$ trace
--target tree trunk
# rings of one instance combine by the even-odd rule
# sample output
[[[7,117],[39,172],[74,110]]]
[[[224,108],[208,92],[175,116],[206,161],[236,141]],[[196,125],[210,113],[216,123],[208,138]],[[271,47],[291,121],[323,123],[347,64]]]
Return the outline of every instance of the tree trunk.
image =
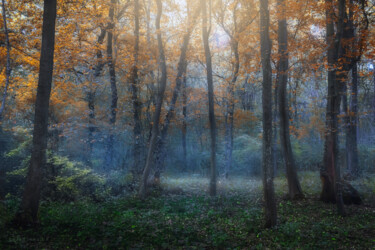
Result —
[[[334,6],[332,0],[326,0],[327,7],[326,14],[326,25],[328,52],[328,95],[326,119],[326,130],[324,156],[324,165],[321,171],[321,175],[323,182],[323,189],[321,195],[321,199],[326,202],[337,202],[338,213],[341,215],[345,215],[342,194],[342,186],[338,152],[338,116],[340,109],[340,96],[342,89],[342,78],[345,78],[343,71],[335,69],[335,65],[341,56],[342,44],[342,38],[344,30],[345,0],[339,0],[338,5],[339,12],[337,30],[336,35],[335,32],[333,20],[335,20]]]
[[[187,31],[183,39],[183,43],[181,47],[181,52],[177,68],[177,75],[175,81],[175,87],[172,94],[172,98],[170,103],[168,106],[168,110],[164,120],[164,123],[161,130],[161,134],[159,139],[157,143],[158,144],[157,148],[156,159],[156,168],[154,177],[156,181],[158,181],[163,167],[164,160],[166,156],[166,149],[165,144],[168,133],[169,126],[170,122],[174,115],[175,108],[182,84],[183,84],[183,79],[186,74],[187,66],[187,61],[186,56],[187,58],[188,47],[192,31],[195,25],[197,20],[200,13],[200,9],[198,7],[194,13],[193,24],[188,23]]]
[[[277,83],[278,87],[278,94],[280,125],[280,138],[282,151],[287,175],[288,187],[288,194],[291,199],[301,198],[303,195],[300,183],[298,179],[292,147],[290,139],[289,122],[289,109],[287,95],[288,71],[288,52],[287,25],[285,13],[285,0],[278,0],[279,19],[278,24],[278,36],[279,52],[278,75]]]
[[[159,56],[159,62],[161,70],[161,77],[159,85],[159,89],[157,98],[157,102],[153,119],[152,130],[152,134],[147,156],[146,163],[143,174],[140,188],[139,195],[141,198],[145,198],[147,194],[147,182],[150,172],[152,168],[153,160],[154,153],[157,140],[159,133],[159,126],[161,111],[163,103],[164,93],[166,88],[167,78],[167,69],[165,56],[162,38],[160,30],[160,21],[162,13],[162,4],[161,0],[156,0],[158,10],[156,20],[156,27],[158,44]]]
[[[116,74],[115,67],[113,59],[113,40],[114,18],[114,9],[116,4],[116,0],[111,0],[111,6],[109,12],[110,25],[107,36],[107,52],[109,72],[110,77],[111,93],[111,104],[110,123],[111,127],[107,145],[106,162],[106,167],[108,168],[112,167],[114,155],[113,149],[114,139],[114,130],[116,121],[117,111],[117,105],[118,97],[117,93]]]
[[[4,30],[5,35],[6,51],[6,80],[4,89],[3,96],[0,108],[0,123],[3,117],[3,112],[4,112],[7,95],[8,88],[10,83],[11,67],[10,50],[11,48],[9,38],[9,32],[7,26],[6,12],[5,5],[5,0],[2,0],[2,11]]]
[[[234,115],[235,103],[234,89],[238,78],[240,63],[238,47],[238,41],[237,26],[235,23],[235,34],[231,38],[231,48],[234,55],[233,75],[228,87],[228,100],[227,111],[226,128],[225,135],[226,133],[225,141],[226,139],[225,152],[225,165],[224,174],[225,178],[228,178],[229,172],[231,168],[232,164],[233,142]],[[234,18],[234,22],[236,22],[236,12],[234,8],[233,14]]]
[[[183,114],[182,129],[182,139],[183,157],[183,172],[186,172],[187,170],[187,147],[186,143],[187,125],[187,83],[186,74],[185,74],[182,87],[182,98],[183,106],[182,110]]]
[[[357,61],[352,59],[352,67],[351,71],[352,75],[351,80],[352,80],[349,91],[350,95],[348,112],[346,112],[347,121],[346,128],[346,133],[347,169],[348,173],[357,178],[359,174],[358,161],[357,134],[358,120],[358,82]],[[353,21],[354,16],[353,9],[354,1],[350,0],[349,7],[349,21],[348,19],[350,36],[349,38],[354,39],[355,37],[355,31]],[[351,47],[352,54],[356,54],[357,50],[354,40]]]
[[[142,134],[141,111],[141,104],[139,98],[140,82],[139,84],[138,67],[139,45],[140,34],[139,33],[140,29],[139,25],[140,11],[139,0],[134,0],[134,21],[135,25],[134,34],[135,38],[134,51],[134,63],[132,68],[131,79],[130,78],[132,92],[133,114],[134,121],[133,134],[133,166],[132,168],[133,180],[138,180],[142,172],[141,165]]]
[[[207,16],[207,0],[201,0],[202,16],[202,34],[204,46],[206,65],[207,76],[208,94],[209,117],[209,121],[211,142],[210,170],[210,176],[209,193],[212,197],[216,195],[216,125],[214,109],[214,93],[213,82],[212,67],[211,54],[209,44],[209,34]]]
[[[268,0],[260,0],[260,30],[261,52],[262,70],[263,74],[262,93],[263,121],[263,153],[262,157],[263,179],[264,205],[265,213],[265,227],[274,227],[277,223],[277,214],[274,190],[274,186],[273,179],[274,177],[272,161],[272,79],[271,56],[271,42],[269,36],[269,19]]]
[[[96,129],[95,122],[96,117],[95,112],[95,107],[96,87],[91,83],[90,82],[89,90],[87,94],[87,99],[89,111],[89,118],[88,135],[89,153],[89,157],[88,161],[89,165],[92,165],[92,162],[91,158],[94,145],[95,138],[94,137],[94,133]],[[98,81],[96,80],[100,77],[103,67],[104,67],[102,51],[99,47],[96,52],[97,63],[96,64],[94,68],[94,81]],[[102,28],[101,27],[101,32],[98,37],[97,42],[97,46],[98,46],[102,45],[105,37],[106,31],[106,29]]]
[[[44,3],[43,24],[42,31],[42,42],[40,62],[39,76],[36,101],[35,106],[35,113],[33,137],[33,148],[24,191],[20,209],[16,217],[16,220],[23,224],[34,223],[38,221],[38,212],[40,197],[42,182],[42,177],[46,161],[46,153],[48,129],[48,118],[49,104],[53,72],[53,64],[55,37],[56,9],[57,7],[56,0],[45,0]]]

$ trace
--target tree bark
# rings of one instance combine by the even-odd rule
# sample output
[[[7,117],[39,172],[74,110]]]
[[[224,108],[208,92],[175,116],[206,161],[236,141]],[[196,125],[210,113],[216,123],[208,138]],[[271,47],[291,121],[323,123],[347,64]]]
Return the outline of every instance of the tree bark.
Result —
[[[229,173],[231,169],[232,164],[233,142],[234,117],[235,101],[234,90],[238,77],[240,65],[239,51],[238,50],[239,43],[238,41],[239,37],[237,25],[237,4],[233,10],[234,34],[230,36],[231,49],[234,56],[233,71],[231,80],[228,87],[228,94],[227,115],[225,121],[226,128],[225,135],[225,163],[224,174],[225,178],[228,178]]]
[[[89,90],[87,93],[87,99],[89,111],[89,118],[88,133],[89,155],[89,157],[88,162],[91,166],[92,164],[91,158],[95,140],[94,138],[94,134],[96,130],[95,121],[96,117],[95,112],[95,107],[96,87],[91,86],[94,84],[90,83]],[[105,38],[106,30],[105,28],[101,28],[101,32],[98,37],[97,41],[97,45],[98,47],[96,53],[96,56],[97,62],[94,68],[94,81],[97,81],[101,74],[102,70],[104,66],[103,60],[103,55],[101,50],[99,46],[103,44],[104,38]]]
[[[187,170],[187,143],[186,139],[187,131],[187,117],[188,119],[187,112],[187,82],[186,73],[183,80],[182,91],[182,102],[183,106],[182,111],[183,115],[182,128],[182,138],[183,158],[183,172],[186,172]]]
[[[55,41],[56,5],[56,0],[45,0],[44,3],[43,22],[42,33],[42,42],[40,62],[39,76],[36,101],[35,106],[35,113],[33,139],[33,148],[24,191],[20,209],[16,217],[16,220],[23,224],[34,223],[38,221],[38,211],[41,191],[43,170],[44,170],[46,161],[46,153],[48,129],[48,116],[53,70],[54,47]]]
[[[352,64],[351,73],[352,73],[350,89],[349,90],[350,95],[349,104],[349,108],[347,108],[346,117],[347,118],[346,125],[346,147],[347,155],[346,153],[347,169],[348,173],[354,177],[358,177],[359,173],[358,158],[357,135],[358,119],[358,83],[357,60],[352,58]],[[355,36],[355,32],[353,20],[354,16],[353,9],[354,1],[350,0],[349,5],[349,16],[348,21],[350,34],[349,38],[353,40],[351,50],[353,54],[357,54],[357,47],[354,40]]]
[[[287,25],[285,13],[285,0],[278,0],[279,21],[278,22],[278,44],[279,48],[278,77],[277,81],[278,89],[278,99],[280,123],[280,137],[281,145],[287,177],[288,185],[288,194],[291,199],[301,198],[303,195],[300,183],[297,176],[295,160],[290,139],[289,122],[289,108],[287,96],[288,70],[288,38]]]
[[[337,202],[338,213],[341,215],[345,215],[345,211],[343,203],[340,167],[338,162],[339,158],[338,141],[338,116],[340,109],[340,96],[342,89],[342,84],[346,84],[341,80],[345,78],[343,70],[336,70],[335,65],[342,56],[342,40],[344,29],[345,5],[345,0],[339,0],[338,5],[339,12],[337,30],[336,35],[335,32],[333,20],[335,20],[334,6],[332,0],[326,0],[327,7],[326,12],[326,25],[328,52],[328,95],[326,119],[326,130],[324,156],[324,165],[321,171],[321,175],[323,182],[323,189],[321,195],[321,199],[326,202]]]
[[[209,193],[212,197],[216,195],[216,125],[214,107],[214,91],[213,82],[212,65],[211,54],[209,44],[209,31],[207,17],[207,0],[201,0],[202,18],[202,34],[205,54],[206,64],[207,78],[208,92],[209,120],[211,143],[210,168],[210,176]]]
[[[139,0],[134,0],[134,22],[135,26],[134,33],[135,38],[134,51],[134,63],[132,68],[131,79],[130,78],[132,94],[133,112],[134,125],[133,128],[133,165],[132,169],[133,179],[136,180],[139,178],[142,172],[141,165],[142,134],[141,111],[141,103],[139,99],[139,94],[140,86],[138,72],[138,60],[139,52],[140,28],[139,24],[140,12]]]
[[[159,58],[159,63],[161,70],[161,77],[159,85],[159,89],[157,98],[157,102],[153,119],[152,130],[152,134],[147,156],[146,163],[143,174],[140,188],[139,195],[141,198],[145,198],[147,194],[147,182],[150,172],[152,168],[153,160],[154,153],[157,140],[159,133],[159,126],[161,111],[163,103],[164,93],[166,88],[167,78],[167,69],[165,56],[162,38],[161,34],[160,23],[162,12],[162,4],[161,0],[156,0],[157,6],[158,12],[157,10],[156,24],[157,38],[158,42]]]
[[[114,21],[114,9],[116,4],[116,0],[111,0],[111,4],[109,12],[109,16],[110,26],[107,32],[107,52],[109,72],[110,77],[111,93],[111,102],[110,123],[111,129],[107,144],[106,163],[106,167],[108,168],[112,167],[114,155],[113,149],[114,139],[114,131],[116,121],[117,111],[117,103],[118,99],[116,79],[116,72],[113,57],[113,30],[115,26]]]
[[[10,83],[11,67],[10,51],[11,49],[9,38],[9,32],[7,26],[7,22],[5,4],[5,0],[2,0],[2,11],[4,30],[5,35],[6,51],[6,80],[4,89],[3,96],[0,108],[0,122],[2,120],[6,102],[8,88]]]
[[[260,31],[261,51],[262,71],[263,75],[262,92],[263,122],[263,152],[262,154],[263,182],[265,220],[265,227],[274,227],[277,223],[277,214],[274,190],[274,185],[273,181],[274,177],[272,161],[272,79],[271,56],[271,41],[269,37],[269,19],[268,0],[260,0]]]

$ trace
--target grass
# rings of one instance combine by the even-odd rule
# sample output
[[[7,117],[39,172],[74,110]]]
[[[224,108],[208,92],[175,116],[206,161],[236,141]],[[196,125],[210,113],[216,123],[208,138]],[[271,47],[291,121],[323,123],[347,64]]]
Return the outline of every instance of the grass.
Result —
[[[344,218],[337,216],[335,205],[321,203],[318,198],[320,184],[316,174],[308,172],[300,175],[303,188],[306,193],[306,199],[299,201],[290,201],[279,198],[286,192],[287,186],[283,177],[275,179],[275,190],[277,190],[279,220],[278,227],[271,229],[263,229],[263,224],[261,200],[261,181],[257,179],[235,178],[218,183],[218,197],[210,198],[204,191],[208,185],[208,180],[196,176],[189,178],[163,178],[164,189],[172,190],[176,187],[181,187],[185,193],[178,195],[171,195],[174,192],[156,193],[148,199],[143,201],[130,195],[122,198],[113,198],[101,203],[83,201],[71,203],[42,203],[40,211],[40,226],[35,229],[26,229],[22,230],[5,227],[4,222],[10,220],[18,204],[16,200],[7,200],[0,207],[0,218],[4,220],[0,225],[0,249],[55,249],[72,248],[77,249],[166,248],[252,248],[256,249],[271,248],[302,248],[306,249],[349,248],[369,249],[375,245],[375,208],[371,204],[371,194],[367,194],[364,206],[347,206],[348,216]],[[368,181],[369,185],[373,185],[373,181]],[[370,188],[365,185],[363,190]]]

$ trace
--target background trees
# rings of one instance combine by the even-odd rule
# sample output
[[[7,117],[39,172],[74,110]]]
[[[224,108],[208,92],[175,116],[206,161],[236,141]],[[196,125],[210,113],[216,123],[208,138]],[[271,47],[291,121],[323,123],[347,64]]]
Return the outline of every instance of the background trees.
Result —
[[[335,186],[342,175],[349,173],[355,177],[366,171],[373,171],[374,155],[373,137],[374,89],[374,26],[372,1],[296,1],[289,0],[277,1],[228,0],[190,1],[163,0],[163,13],[157,13],[160,2],[131,0],[79,1],[61,1],[57,7],[55,56],[50,98],[43,97],[43,107],[49,102],[49,109],[43,112],[44,139],[38,152],[48,151],[47,163],[59,156],[83,164],[80,168],[103,177],[115,193],[139,189],[137,185],[147,161],[147,173],[143,179],[143,184],[160,182],[161,176],[182,173],[211,177],[210,192],[214,196],[217,176],[256,176],[261,174],[263,164],[266,190],[270,198],[270,226],[276,223],[275,205],[272,201],[272,171],[281,176],[286,165],[290,198],[298,196],[302,193],[296,171],[317,170],[324,155],[322,199],[328,201],[336,201]],[[42,1],[3,1],[2,32],[0,43],[0,91],[8,95],[7,102],[2,107],[2,126],[0,179],[6,179],[9,174],[26,168],[31,146],[32,128],[38,124],[33,114],[37,112],[37,78],[41,69]],[[59,170],[54,168],[43,183],[57,182]],[[0,196],[19,192],[4,184]],[[19,156],[7,156],[10,151],[21,148]],[[14,179],[24,184],[25,176],[15,175]],[[275,153],[271,155],[270,143],[274,145]],[[52,70],[52,62],[50,58],[48,70]],[[13,76],[9,82],[10,68]]]

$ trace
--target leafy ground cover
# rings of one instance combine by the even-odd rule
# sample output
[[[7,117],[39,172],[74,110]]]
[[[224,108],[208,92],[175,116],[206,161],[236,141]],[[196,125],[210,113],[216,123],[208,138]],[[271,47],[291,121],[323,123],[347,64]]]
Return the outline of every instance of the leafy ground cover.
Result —
[[[218,183],[219,195],[214,198],[207,196],[203,190],[207,187],[207,179],[196,176],[163,179],[164,192],[157,191],[148,199],[143,201],[131,195],[110,199],[100,203],[84,201],[68,203],[58,203],[46,202],[41,205],[39,227],[35,229],[15,229],[5,225],[10,220],[18,204],[17,200],[9,199],[0,205],[0,249],[28,249],[39,248],[56,249],[71,248],[78,249],[165,248],[252,248],[256,249],[271,248],[316,248],[320,249],[337,248],[372,248],[375,244],[375,209],[373,202],[373,192],[374,178],[356,181],[357,188],[364,192],[365,204],[360,206],[347,206],[348,216],[343,218],[336,215],[335,205],[322,203],[318,199],[320,184],[316,173],[308,172],[301,175],[302,184],[306,194],[306,199],[298,201],[289,201],[281,198],[286,191],[286,184],[282,176],[275,181],[278,199],[279,225],[273,229],[262,228],[261,183],[258,179],[235,178]],[[183,192],[175,192],[176,187],[182,188]]]

